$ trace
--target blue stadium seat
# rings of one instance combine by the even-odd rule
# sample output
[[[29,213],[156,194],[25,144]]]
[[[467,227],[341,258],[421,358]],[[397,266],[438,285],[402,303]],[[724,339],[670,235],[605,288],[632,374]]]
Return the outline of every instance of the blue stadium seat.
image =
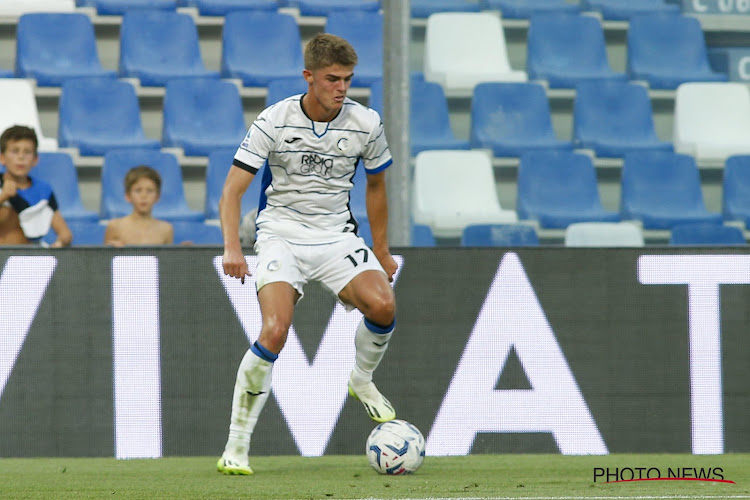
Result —
[[[420,74],[413,74],[410,81],[410,144],[411,154],[415,155],[422,151],[429,150],[465,150],[471,148],[468,141],[456,138],[451,125],[448,104],[443,88],[437,83],[424,81]],[[383,81],[379,78],[370,87],[370,97],[369,106],[383,116]]]
[[[231,167],[234,156],[237,150],[237,147],[229,149],[217,149],[209,154],[205,180],[206,186],[205,209],[205,214],[207,219],[219,219],[219,202],[227,175]],[[258,208],[260,196],[260,191],[261,181],[265,167],[263,167],[253,179],[242,199],[241,206],[241,215],[245,215],[250,212]]]
[[[545,13],[578,13],[580,9],[579,5],[566,2],[566,0],[481,0],[480,3],[483,10],[500,10],[501,14],[504,19],[527,19],[536,14]]]
[[[714,72],[710,67],[704,35],[699,21],[691,16],[643,14],[633,16],[630,20],[627,36],[627,72],[630,79],[647,81],[650,87],[656,89],[676,89],[681,83],[699,81],[727,81],[728,75]]]
[[[86,76],[115,76],[116,72],[103,69],[99,58],[93,24],[87,15],[80,13],[32,13],[23,15],[19,18],[16,34],[16,49],[15,72],[18,77],[35,78],[38,86],[59,86],[67,79]]]
[[[52,186],[61,213],[68,222],[75,221],[98,222],[99,214],[84,207],[81,197],[77,171],[72,159],[68,154],[55,152],[40,152],[38,156],[38,163],[31,172],[31,176],[40,178]]]
[[[214,149],[226,147],[236,149],[242,141],[247,131],[244,118],[242,101],[237,86],[229,82],[211,78],[190,78],[169,81],[166,86],[164,100],[162,144],[167,147],[180,147],[187,156],[206,156]]]
[[[519,219],[537,220],[542,228],[565,228],[572,223],[592,221],[615,222],[621,220],[618,213],[603,209],[599,193],[596,174],[593,162],[589,156],[567,151],[531,151],[521,155],[518,173],[517,200],[517,211]]]
[[[724,169],[723,182],[723,188],[722,211],[724,220],[729,221],[743,221],[748,228],[750,228],[750,155],[735,155],[727,158]]]
[[[267,107],[288,97],[294,95],[306,93],[308,89],[308,83],[300,76],[291,77],[272,80],[268,83],[266,100],[265,105]]]
[[[128,12],[123,16],[120,31],[120,44],[119,73],[121,77],[138,78],[142,86],[164,86],[169,79],[178,78],[212,76],[218,78],[220,73],[206,70],[201,57],[197,27],[192,17],[186,14],[168,11],[154,10],[135,10]]]
[[[13,78],[15,75],[14,71],[10,70],[2,69],[0,69],[0,78]]]
[[[461,246],[468,247],[492,247],[515,246],[539,246],[539,239],[536,230],[531,226],[523,224],[484,224],[482,225],[471,225],[464,228],[461,239]]]
[[[263,10],[267,11],[271,10],[276,11],[281,5],[275,0],[189,0],[185,2],[185,6],[197,8],[200,16],[224,16],[228,13],[234,10]]]
[[[544,87],[536,83],[510,83],[491,82],[475,85],[471,107],[471,148],[487,148],[492,150],[494,155],[499,157],[520,156],[524,151],[539,150],[552,150],[563,151],[572,149],[572,142],[557,139],[552,126],[550,107]]]
[[[325,27],[326,32],[342,37],[351,43],[357,53],[359,62],[355,68],[352,83],[352,87],[368,87],[376,80],[382,78],[383,72],[383,15],[376,11],[367,11],[341,12],[335,11],[328,15]]]
[[[480,12],[480,4],[475,2],[468,2],[464,0],[410,0],[411,18],[427,18],[429,15],[440,12]]]
[[[352,181],[354,185],[350,192],[349,208],[356,219],[360,222],[363,220],[367,220],[366,199],[366,192],[367,176],[364,165],[360,160],[357,164],[354,177],[353,177]]]
[[[221,73],[223,77],[241,79],[244,86],[257,87],[266,87],[271,80],[289,77],[300,77],[304,68],[301,35],[295,18],[289,15],[275,12],[255,11],[230,11],[225,17],[222,39]]]
[[[646,149],[672,151],[672,143],[660,141],[655,132],[651,101],[646,88],[641,85],[625,82],[600,80],[579,83],[576,88],[573,117],[574,127],[574,142],[576,147],[592,149],[599,157],[620,157],[630,151]]]
[[[59,107],[59,118],[58,137],[60,147],[77,147],[81,155],[94,156],[104,155],[109,149],[128,148],[160,148],[159,141],[147,138],[143,130],[138,99],[134,89],[129,83],[112,78],[76,78],[63,83]]]
[[[357,235],[363,238],[365,242],[368,247],[372,248],[373,244],[371,232],[371,229],[368,218],[358,218],[357,220],[358,224]]]
[[[177,7],[177,0],[83,0],[79,0],[79,5],[83,6],[96,8],[98,15],[123,15],[128,11],[145,9],[168,10],[174,11]]]
[[[432,247],[436,246],[436,241],[432,231],[429,225],[413,223],[411,227],[411,246],[416,247]]]
[[[129,83],[112,78],[76,78],[63,83],[59,107],[59,120],[58,135],[60,147],[77,147],[81,155],[92,156],[101,156],[111,149],[126,148],[160,148],[159,141],[147,138],[143,130],[138,99],[134,89]]]
[[[678,5],[667,3],[663,0],[580,0],[581,8],[584,11],[594,11],[599,12],[604,20],[622,21],[626,21],[630,19],[635,15],[643,14],[647,15],[665,13],[679,13],[681,9]]]
[[[455,150],[470,149],[469,141],[456,138],[451,125],[448,104],[442,86],[436,83],[417,78],[411,78],[410,85],[410,144],[411,154],[415,155],[422,151],[446,149]]]
[[[640,151],[625,154],[622,171],[620,212],[623,220],[641,220],[645,229],[669,229],[677,224],[698,222],[721,223],[722,215],[709,212],[704,202],[698,168],[692,156],[663,151]]]
[[[721,246],[744,245],[747,243],[741,229],[737,227],[710,223],[691,223],[687,224],[679,224],[672,227],[670,238],[670,245],[698,245]]]
[[[380,8],[380,0],[294,0],[299,10],[301,16],[321,16],[326,17],[332,13],[345,11],[349,12],[358,11],[378,11]]]
[[[625,73],[616,73],[611,69],[608,59],[604,32],[599,20],[593,17],[567,13],[544,13],[532,15],[529,23],[526,68],[531,80],[546,80],[551,88],[573,88],[577,83],[594,79],[608,79],[626,81]]]
[[[221,228],[216,225],[207,224],[202,222],[180,221],[172,222],[174,238],[173,239],[174,244],[214,245],[223,245],[223,238]]]
[[[70,246],[100,246],[104,244],[104,238],[106,230],[106,225],[96,222],[81,220],[65,220],[73,235],[73,240]],[[49,245],[56,241],[57,237],[56,232],[51,228],[49,232],[41,241]]]
[[[162,178],[161,195],[153,210],[154,217],[172,222],[179,221],[202,221],[206,218],[203,213],[191,210],[188,206],[185,198],[182,174],[181,168],[174,155],[156,150],[142,150],[110,150],[104,157],[101,175],[101,219],[108,219],[122,217],[132,212],[132,207],[125,199],[124,179],[126,174],[131,168],[141,165],[149,166],[158,171]]]

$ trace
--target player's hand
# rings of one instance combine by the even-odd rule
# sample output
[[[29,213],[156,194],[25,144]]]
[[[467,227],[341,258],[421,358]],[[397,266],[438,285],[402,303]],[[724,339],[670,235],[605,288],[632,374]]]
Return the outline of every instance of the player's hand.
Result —
[[[389,279],[389,282],[393,282],[393,278],[398,267],[397,263],[389,251],[386,251],[381,254],[375,254],[387,275]]]
[[[225,251],[222,259],[224,274],[236,278],[240,279],[243,285],[245,281],[245,277],[251,275],[248,268],[247,263],[241,250],[231,249],[225,249]]]

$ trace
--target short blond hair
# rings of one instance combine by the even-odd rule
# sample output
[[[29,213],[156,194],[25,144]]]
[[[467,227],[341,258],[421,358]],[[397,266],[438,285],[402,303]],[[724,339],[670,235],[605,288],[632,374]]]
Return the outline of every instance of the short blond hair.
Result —
[[[305,68],[309,70],[315,70],[327,67],[332,65],[349,66],[355,66],[358,61],[358,57],[352,45],[346,40],[338,36],[327,33],[320,33],[315,36],[306,44],[304,55]]]
[[[140,179],[145,178],[152,180],[155,184],[157,188],[157,192],[160,193],[161,189],[161,182],[162,182],[160,174],[154,168],[144,165],[140,165],[130,169],[125,176],[124,182],[125,192],[129,193],[133,185]]]

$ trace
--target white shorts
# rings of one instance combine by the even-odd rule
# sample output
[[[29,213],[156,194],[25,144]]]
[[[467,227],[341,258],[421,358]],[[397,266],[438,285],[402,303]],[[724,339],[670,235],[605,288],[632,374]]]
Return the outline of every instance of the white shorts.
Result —
[[[375,270],[386,274],[379,261],[361,237],[349,232],[342,240],[332,243],[305,245],[292,243],[275,236],[258,238],[254,247],[258,257],[258,263],[254,273],[258,292],[266,284],[276,282],[287,282],[300,294],[300,298],[304,295],[303,288],[308,281],[317,281],[332,292],[340,302],[338,295],[353,278],[364,271]],[[349,310],[353,309],[352,305],[342,303]]]

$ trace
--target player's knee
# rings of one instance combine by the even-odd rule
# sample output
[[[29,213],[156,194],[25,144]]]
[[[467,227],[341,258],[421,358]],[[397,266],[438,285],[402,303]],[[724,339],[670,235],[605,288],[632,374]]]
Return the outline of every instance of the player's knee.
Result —
[[[386,326],[392,324],[395,318],[395,301],[392,295],[379,296],[367,304],[367,310],[363,312],[364,316],[376,324]]]
[[[262,335],[265,347],[275,352],[279,352],[284,345],[291,322],[277,317],[270,317],[264,319],[262,330]]]

